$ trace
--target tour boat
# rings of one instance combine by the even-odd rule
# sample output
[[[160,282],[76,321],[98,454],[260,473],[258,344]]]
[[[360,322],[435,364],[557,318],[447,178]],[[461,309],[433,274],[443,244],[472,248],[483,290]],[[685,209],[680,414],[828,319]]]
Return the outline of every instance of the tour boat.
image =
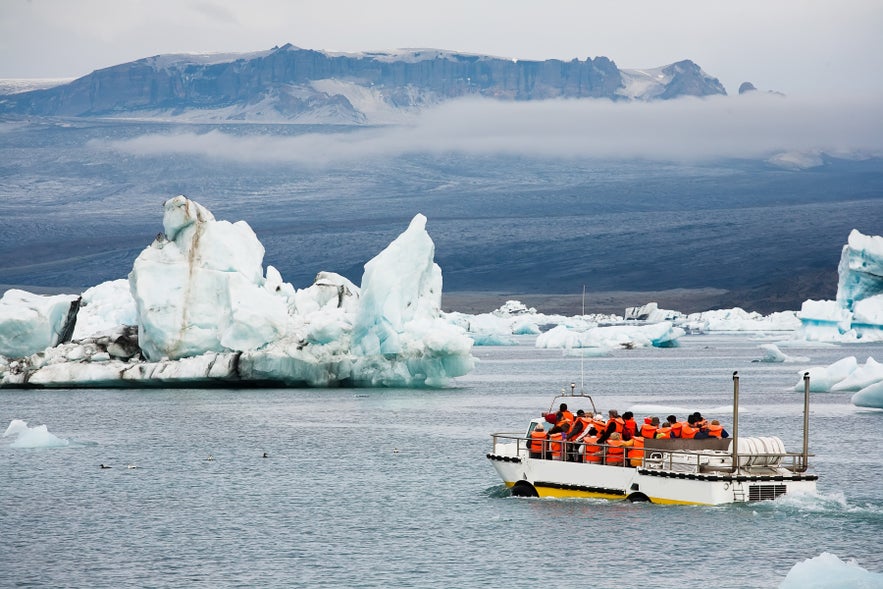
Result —
[[[643,451],[627,451],[623,465],[606,464],[606,454],[610,446],[601,444],[600,462],[584,462],[578,442],[571,442],[571,450],[578,458],[574,461],[565,460],[566,453],[559,459],[530,456],[531,431],[544,422],[546,417],[532,418],[526,433],[493,433],[493,450],[486,455],[514,497],[598,498],[614,500],[646,501],[662,504],[717,505],[775,499],[784,494],[815,493],[818,475],[808,473],[808,436],[809,374],[805,374],[803,451],[788,453],[779,437],[738,437],[739,376],[733,373],[734,402],[732,437],[723,439],[645,439]],[[557,400],[577,397],[589,400],[594,411],[594,403],[589,395],[573,392],[575,385],[571,385],[571,393],[557,396],[549,410],[555,412]]]

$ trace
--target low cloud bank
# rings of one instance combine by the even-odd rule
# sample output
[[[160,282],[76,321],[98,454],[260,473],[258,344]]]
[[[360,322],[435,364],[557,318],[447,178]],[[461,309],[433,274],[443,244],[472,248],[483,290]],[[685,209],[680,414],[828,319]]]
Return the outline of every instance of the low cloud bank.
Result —
[[[90,146],[142,156],[180,154],[249,163],[271,163],[333,166],[364,159],[392,157],[413,153],[503,154],[553,158],[642,159],[661,161],[698,161],[722,158],[773,159],[797,162],[796,168],[820,164],[819,153],[842,157],[871,157],[883,155],[883,102],[873,97],[840,99],[836,102],[759,94],[652,102],[623,103],[604,100],[554,100],[530,102],[503,102],[484,99],[455,100],[424,112],[410,124],[337,133],[308,133],[292,136],[235,134],[220,131],[149,134],[121,141],[95,140]],[[786,154],[809,154],[790,158]]]

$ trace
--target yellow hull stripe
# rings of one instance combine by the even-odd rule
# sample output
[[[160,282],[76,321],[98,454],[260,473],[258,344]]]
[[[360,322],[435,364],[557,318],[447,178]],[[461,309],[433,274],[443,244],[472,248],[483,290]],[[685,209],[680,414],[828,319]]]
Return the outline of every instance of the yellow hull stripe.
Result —
[[[625,495],[600,493],[586,491],[563,489],[559,489],[544,487],[535,488],[540,497],[561,498],[587,498],[602,499],[616,501],[621,501],[626,499]],[[651,503],[669,505],[712,505],[707,503],[667,499],[668,498],[651,497],[649,499]],[[511,488],[516,483],[506,481],[506,486]]]

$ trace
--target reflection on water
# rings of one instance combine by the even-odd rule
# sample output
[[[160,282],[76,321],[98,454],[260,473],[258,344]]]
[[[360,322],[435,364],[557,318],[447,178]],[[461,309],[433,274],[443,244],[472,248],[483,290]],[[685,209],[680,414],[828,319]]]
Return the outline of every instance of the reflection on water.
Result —
[[[579,360],[528,346],[476,349],[482,361],[475,372],[445,390],[151,390],[1,391],[0,424],[17,419],[47,426],[57,437],[82,442],[72,447],[21,449],[0,438],[0,569],[6,585],[117,587],[174,587],[198,583],[213,587],[404,587],[545,585],[566,571],[590,571],[594,586],[604,587],[646,574],[658,588],[681,586],[684,577],[728,587],[776,587],[794,564],[827,551],[873,571],[883,571],[883,558],[874,539],[883,532],[883,491],[878,483],[883,457],[877,450],[883,413],[852,408],[848,394],[813,394],[810,420],[812,467],[820,476],[818,497],[787,497],[773,502],[709,508],[509,497],[486,459],[492,432],[521,430],[528,418],[547,410],[553,395],[573,381],[593,395],[599,410],[639,408],[639,413],[697,410],[731,424],[731,371],[741,372],[740,429],[744,436],[777,432],[791,451],[802,447],[802,395],[792,390],[804,366],[751,363],[763,353],[749,336],[697,336],[684,338],[680,349],[616,351],[611,357],[584,359],[582,379]],[[848,355],[883,357],[883,345],[799,350],[819,366]]]

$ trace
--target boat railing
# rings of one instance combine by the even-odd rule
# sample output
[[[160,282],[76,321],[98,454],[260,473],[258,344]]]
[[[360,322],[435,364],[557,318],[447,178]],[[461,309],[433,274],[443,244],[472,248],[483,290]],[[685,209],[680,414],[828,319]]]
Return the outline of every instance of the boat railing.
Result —
[[[723,449],[726,445],[719,442],[711,444],[717,448],[665,448],[622,446],[592,443],[587,445],[598,447],[598,451],[591,453],[595,460],[585,461],[585,442],[542,440],[542,451],[538,453],[531,452],[532,439],[519,433],[502,432],[492,434],[494,454],[523,458],[545,459],[580,463],[640,467],[656,470],[691,473],[775,470],[780,467],[793,472],[805,472],[807,468],[807,454],[790,452],[738,454],[738,469],[733,469],[733,453]],[[610,452],[611,448],[621,449],[621,452]]]
[[[516,444],[516,456],[529,453],[528,446],[521,442],[525,442],[530,443],[530,439],[524,436],[524,434],[512,432],[502,432],[491,434],[493,441],[493,454],[500,454],[500,445],[511,445],[514,441]]]

